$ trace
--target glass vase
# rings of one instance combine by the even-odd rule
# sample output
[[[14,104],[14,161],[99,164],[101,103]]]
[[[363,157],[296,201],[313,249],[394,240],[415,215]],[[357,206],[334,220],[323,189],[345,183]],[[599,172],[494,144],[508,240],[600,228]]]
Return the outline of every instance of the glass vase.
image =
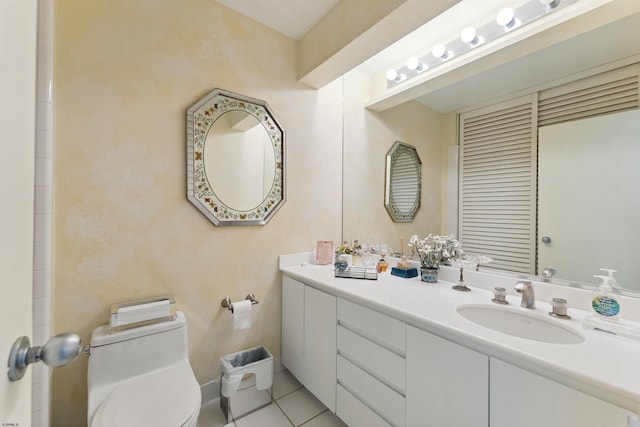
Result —
[[[438,268],[430,268],[422,267],[421,270],[421,280],[425,282],[432,283],[436,283],[438,279]]]

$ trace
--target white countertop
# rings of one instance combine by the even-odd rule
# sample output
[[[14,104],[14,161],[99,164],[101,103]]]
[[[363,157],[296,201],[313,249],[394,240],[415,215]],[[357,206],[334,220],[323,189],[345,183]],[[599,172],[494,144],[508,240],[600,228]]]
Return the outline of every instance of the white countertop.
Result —
[[[457,343],[528,370],[626,409],[636,414],[640,413],[640,342],[584,328],[582,321],[592,313],[572,307],[570,296],[582,308],[592,293],[581,290],[582,294],[540,283],[533,283],[536,290],[536,310],[520,308],[521,297],[512,290],[516,279],[508,278],[508,284],[495,283],[488,287],[486,283],[504,281],[493,274],[465,272],[465,283],[472,288],[472,292],[460,292],[450,289],[458,273],[450,268],[442,268],[438,283],[424,283],[418,277],[407,279],[391,275],[390,270],[379,274],[377,280],[368,280],[334,277],[333,265],[315,265],[309,262],[306,254],[280,256],[280,269],[283,274],[323,291],[365,306]],[[455,309],[463,304],[484,304],[492,306],[493,291],[487,290],[494,286],[502,286],[508,289],[508,307],[534,314],[578,331],[585,337],[584,342],[577,344],[550,344],[509,335],[486,328],[462,317]],[[549,316],[551,295],[568,299],[570,320],[556,319]],[[474,282],[483,283],[474,287]],[[569,297],[562,292],[570,292]]]

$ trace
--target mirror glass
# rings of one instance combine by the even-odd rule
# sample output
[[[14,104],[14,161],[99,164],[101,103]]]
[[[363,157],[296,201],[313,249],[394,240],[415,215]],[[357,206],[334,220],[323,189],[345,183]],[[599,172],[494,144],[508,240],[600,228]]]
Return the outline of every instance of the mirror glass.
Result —
[[[599,268],[615,269],[617,282],[626,289],[640,290],[640,266],[637,262],[637,250],[634,237],[640,234],[640,200],[637,196],[637,186],[640,181],[640,169],[636,166],[640,155],[640,109],[558,124],[539,128],[538,151],[538,198],[539,202],[538,227],[538,268],[554,268],[558,279],[590,283],[600,283],[594,274],[605,275]]]
[[[396,141],[386,156],[385,185],[385,207],[394,222],[412,222],[420,206],[421,186],[421,162],[417,152],[416,148],[408,144]]]
[[[188,199],[216,225],[265,225],[285,201],[284,184],[284,132],[266,102],[219,89],[215,89],[188,110],[187,117],[188,168]]]
[[[441,79],[425,83],[422,91],[414,90],[415,100],[443,114],[467,109],[475,105],[488,105],[506,98],[510,94],[527,93],[532,87],[547,86],[553,82],[565,83],[601,71],[640,62],[640,45],[635,38],[627,36],[634,33],[640,24],[640,15],[634,7],[627,11],[616,14],[594,13],[588,23],[594,26],[586,26],[580,31],[572,32],[577,26],[555,33],[539,36],[540,45],[547,46],[522,57],[518,56],[518,44],[512,50],[495,54],[518,58],[500,65],[482,68],[472,62],[465,68],[443,74]],[[620,186],[608,185],[608,192],[627,205],[609,210],[605,215],[596,217],[593,208],[573,212],[573,217],[565,224],[572,224],[577,218],[591,216],[591,228],[586,233],[589,242],[568,253],[575,259],[581,259],[586,251],[609,253],[623,257],[628,253],[633,254],[626,245],[632,242],[636,233],[633,229],[636,219],[623,222],[611,215],[634,208],[638,197],[626,195]],[[625,294],[640,296],[640,279],[624,278],[624,271],[632,271],[631,267],[593,261],[587,269],[589,273],[573,277],[554,259],[557,272],[552,283],[581,287],[583,283],[597,284],[598,280],[590,276],[599,273],[599,268],[610,268],[618,270],[618,282],[625,287]],[[359,168],[358,158],[345,164],[345,180],[352,176],[380,168],[374,158],[369,160],[366,165]],[[627,231],[616,243],[604,243],[603,236],[607,234],[612,222],[620,221]],[[592,206],[598,204],[601,196],[587,184],[576,185],[574,194],[592,202]],[[570,154],[559,171],[563,176],[552,187],[563,186],[562,181],[569,179],[575,169],[580,167]],[[362,208],[346,196],[344,204],[344,216],[348,218],[355,217]],[[344,228],[343,236],[368,236],[356,228],[354,220]],[[451,185],[453,180],[443,181],[426,180],[423,191],[434,185]],[[601,168],[585,169],[595,177],[601,176]],[[539,247],[543,245],[540,239],[546,235],[541,228],[537,241]],[[371,227],[371,240],[379,235],[378,229]],[[540,220],[544,221],[545,206],[539,208]],[[383,187],[382,176],[376,183],[378,191]],[[457,128],[452,122],[445,131],[452,132]],[[640,159],[640,155],[628,155],[630,161]],[[550,203],[558,205],[560,201],[552,195]],[[561,36],[562,42],[554,43],[554,35]],[[551,237],[551,244],[559,244],[559,238]],[[620,2],[608,2],[612,7],[621,6]],[[455,195],[456,185],[446,193]],[[453,219],[443,217],[448,226]],[[420,220],[409,226],[418,228]],[[428,232],[438,228],[429,224]],[[453,136],[447,144],[456,144]],[[539,271],[546,266],[541,261]],[[523,277],[518,273],[513,273],[513,277]],[[392,108],[383,112],[395,113]],[[346,139],[345,146],[352,142]],[[500,274],[511,275],[500,270]],[[405,108],[403,103],[397,109]],[[450,202],[458,200],[455,196]],[[429,207],[425,204],[423,212]],[[351,117],[345,116],[347,122]]]
[[[270,137],[266,130],[254,116],[242,111],[230,111],[220,116],[212,125],[205,141],[204,164],[208,179],[222,203],[241,211],[248,211],[261,203],[269,195],[275,176],[275,156]]]

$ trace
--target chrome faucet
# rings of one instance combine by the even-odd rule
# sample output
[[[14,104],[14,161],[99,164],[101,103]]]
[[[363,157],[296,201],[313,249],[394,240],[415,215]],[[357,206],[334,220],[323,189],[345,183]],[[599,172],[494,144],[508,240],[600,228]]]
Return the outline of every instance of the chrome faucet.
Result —
[[[521,306],[528,309],[535,309],[535,294],[533,286],[530,281],[518,281],[515,285],[514,289],[519,293],[522,294]]]

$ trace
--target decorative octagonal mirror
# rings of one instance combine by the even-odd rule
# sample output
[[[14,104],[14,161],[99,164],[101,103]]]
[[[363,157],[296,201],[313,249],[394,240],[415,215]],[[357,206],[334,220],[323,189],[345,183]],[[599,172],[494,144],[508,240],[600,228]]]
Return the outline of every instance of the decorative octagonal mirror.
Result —
[[[265,225],[285,202],[285,175],[284,162],[285,132],[266,102],[219,89],[215,89],[187,110],[187,198],[197,208],[216,226],[239,225]]]
[[[421,204],[421,161],[415,147],[397,140],[387,154],[386,159],[385,184],[385,208],[394,222],[412,222]]]

